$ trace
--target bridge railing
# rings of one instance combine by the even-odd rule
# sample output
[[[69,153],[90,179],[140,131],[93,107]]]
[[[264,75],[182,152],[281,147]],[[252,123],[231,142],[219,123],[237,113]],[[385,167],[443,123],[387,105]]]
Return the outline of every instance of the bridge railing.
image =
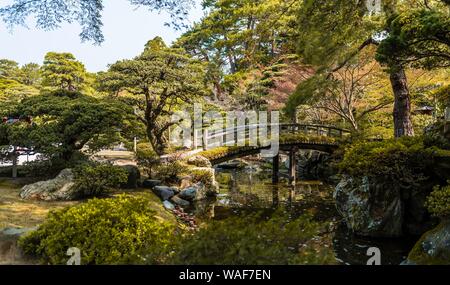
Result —
[[[319,136],[336,137],[340,138],[350,134],[351,131],[333,126],[316,124],[292,124],[255,124],[230,128],[219,130],[210,130],[208,129],[198,130],[194,132],[194,143],[193,148],[196,149],[200,147],[207,149],[223,146],[234,146],[240,141],[242,144],[242,140],[247,141],[249,137],[256,138],[259,136],[259,128],[266,128],[267,134],[271,133],[273,127],[278,127],[281,135],[287,133],[304,133]],[[202,138],[200,144],[199,141],[200,137]]]

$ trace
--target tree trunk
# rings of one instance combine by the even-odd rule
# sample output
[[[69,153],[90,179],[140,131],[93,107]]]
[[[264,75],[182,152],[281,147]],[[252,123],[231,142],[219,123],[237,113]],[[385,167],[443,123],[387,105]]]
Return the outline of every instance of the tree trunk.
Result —
[[[390,77],[392,87],[395,99],[394,110],[393,114],[394,118],[394,124],[395,136],[396,138],[404,136],[414,136],[414,130],[413,125],[411,119],[411,100],[405,72],[403,67],[397,66],[391,70]]]
[[[159,156],[163,155],[165,151],[167,146],[167,142],[163,135],[157,135],[157,131],[153,128],[147,128],[147,135],[154,150]]]

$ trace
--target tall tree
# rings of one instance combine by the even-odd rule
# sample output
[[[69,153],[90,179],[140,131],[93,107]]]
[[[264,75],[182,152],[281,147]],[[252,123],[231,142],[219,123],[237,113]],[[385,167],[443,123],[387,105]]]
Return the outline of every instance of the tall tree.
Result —
[[[42,67],[43,84],[44,86],[57,88],[62,90],[73,91],[79,91],[83,86],[83,84],[86,79],[86,71],[84,65],[80,62],[70,53],[64,53],[48,52],[45,57],[44,63]]]
[[[280,56],[290,52],[295,54],[295,40],[296,12],[300,2],[296,0],[209,0],[202,3],[208,14],[197,23],[178,40],[176,44],[183,47],[192,55],[208,63],[207,73],[209,82],[213,85],[217,97],[221,99],[228,90],[224,90],[222,84],[224,79],[230,74],[229,81],[235,82],[239,75],[245,76],[247,72],[263,68],[263,66],[270,64]]]
[[[19,72],[19,64],[16,62],[11,60],[5,59],[0,59],[0,77],[1,79],[5,79],[16,80]]]
[[[318,73],[300,84],[297,88],[297,93],[289,98],[288,107],[290,107],[289,111],[292,113],[298,104],[308,105],[313,109],[320,109],[338,116],[341,119],[354,131],[360,131],[360,122],[366,118],[369,114],[385,107],[392,103],[392,93],[385,88],[389,81],[382,70],[380,64],[374,60],[374,50],[372,49],[363,52],[353,59],[340,69],[328,75],[326,74]]]
[[[386,42],[392,42],[391,37],[395,36],[395,32],[391,27],[392,19],[413,11],[418,11],[431,2],[437,3],[442,1],[398,1],[382,0],[383,11],[375,15],[368,10],[367,1],[351,1],[339,0],[333,1],[319,0],[315,1],[304,0],[299,17],[301,27],[299,49],[300,54],[304,57],[306,61],[317,66],[319,71],[330,74],[342,68],[352,58],[364,49],[371,45],[382,47],[386,47]],[[405,70],[407,66],[404,61],[395,56],[403,48],[401,45],[391,46],[387,49],[392,54],[381,62],[387,65],[395,100],[393,115],[395,137],[415,135],[411,120],[411,100]],[[414,33],[410,33],[408,40],[414,42],[416,39]],[[442,9],[442,5],[438,7],[435,9]],[[397,47],[398,52],[393,52]]]
[[[23,84],[30,86],[38,86],[41,80],[40,66],[38,64],[34,63],[29,63],[24,65],[23,65],[20,70],[20,82]]]
[[[108,72],[99,75],[99,80],[102,90],[108,91],[122,100],[127,100],[136,107],[136,114],[141,122],[145,124],[148,138],[157,154],[162,154],[167,146],[166,131],[174,124],[169,120],[178,104],[192,102],[198,96],[202,95],[204,91],[204,66],[189,56],[183,49],[167,47],[161,38],[158,37],[148,42],[143,53],[134,59],[120,61],[110,66]]]
[[[33,15],[36,19],[36,26],[41,29],[49,30],[59,28],[62,23],[67,22],[67,23],[78,22],[82,29],[79,37],[84,41],[92,41],[99,45],[105,40],[101,29],[103,25],[101,13],[104,7],[103,0],[75,0],[71,1],[63,0],[13,0],[12,3],[0,6],[0,16],[7,25],[11,28],[16,25],[25,25],[28,17]],[[187,16],[189,10],[194,5],[194,1],[190,0],[128,0],[131,4],[137,7],[147,7],[151,10],[167,11],[172,19],[175,27],[179,27],[183,26],[183,21]]]
[[[9,125],[3,125],[3,136],[0,140],[10,145],[25,147],[49,157],[58,157],[68,161],[72,158],[74,154],[86,147],[91,151],[98,150],[121,140],[122,135],[128,128],[128,115],[133,116],[132,108],[113,100],[99,99],[77,93],[62,91],[26,98],[9,109],[9,115],[16,118],[23,117],[33,117],[33,124],[22,121]]]

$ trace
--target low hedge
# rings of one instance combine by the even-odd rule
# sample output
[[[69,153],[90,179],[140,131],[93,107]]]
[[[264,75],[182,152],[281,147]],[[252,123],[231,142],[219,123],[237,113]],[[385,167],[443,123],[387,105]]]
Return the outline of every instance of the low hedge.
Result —
[[[155,217],[155,212],[149,208],[149,202],[147,198],[122,195],[115,198],[105,199],[93,199],[84,204],[50,213],[45,222],[35,231],[30,233],[19,240],[19,245],[26,253],[40,258],[44,264],[65,264],[69,258],[66,254],[69,248],[75,247],[81,250],[81,261],[82,265],[117,264],[158,264],[163,263],[172,243],[175,227],[171,224],[162,221]]]

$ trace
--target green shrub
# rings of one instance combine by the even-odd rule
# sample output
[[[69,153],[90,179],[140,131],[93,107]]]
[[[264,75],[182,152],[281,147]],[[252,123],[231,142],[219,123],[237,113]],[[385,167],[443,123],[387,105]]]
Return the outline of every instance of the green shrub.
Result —
[[[126,170],[118,166],[114,166],[110,164],[85,164],[75,168],[75,180],[77,191],[83,197],[91,197],[100,195],[104,193],[111,188],[118,187],[122,184],[126,183],[128,179],[128,174]]]
[[[207,186],[211,186],[211,182],[214,181],[214,176],[212,172],[208,170],[203,170],[198,169],[194,170],[190,170],[190,174],[192,177],[192,181],[194,184],[200,182],[204,185]]]
[[[156,166],[160,164],[160,158],[153,149],[149,143],[142,143],[137,145],[137,152],[136,156],[138,163],[138,165],[144,169],[149,177],[153,176],[152,175],[152,171]]]
[[[342,172],[357,177],[365,176],[374,177],[383,177],[390,181],[404,185],[413,185],[426,179],[426,175],[428,166],[427,162],[430,162],[433,154],[433,150],[425,148],[421,137],[412,138],[410,137],[406,137],[399,139],[394,139],[377,142],[357,142],[347,147],[342,161],[338,166]]]
[[[26,177],[36,177],[42,179],[49,179],[55,177],[61,171],[66,168],[68,164],[62,160],[58,159],[40,159],[25,163],[22,171]]]
[[[326,248],[313,246],[313,238],[318,237],[321,226],[306,216],[290,221],[286,214],[277,214],[267,220],[258,215],[247,217],[231,218],[221,221],[213,221],[206,227],[194,234],[185,236],[180,242],[180,247],[172,258],[170,263],[190,265],[273,265],[296,264],[330,264],[336,262],[332,251]]]
[[[184,163],[177,160],[178,161],[167,162],[169,163],[164,163],[156,167],[156,177],[164,183],[170,184],[179,182],[181,177],[186,175],[188,171],[188,166]]]
[[[63,169],[76,167],[88,162],[88,157],[80,153],[74,153],[73,158],[69,161],[67,161],[57,157],[45,158],[47,157],[41,157],[37,160],[28,162],[24,164],[22,172],[27,177],[43,179],[49,179],[53,178],[60,173]]]
[[[433,191],[429,196],[425,204],[428,210],[433,216],[445,218],[450,217],[450,185],[444,187],[436,186]]]
[[[104,199],[94,199],[84,204],[50,213],[43,225],[37,230],[19,239],[19,246],[28,254],[40,257],[43,263],[58,264],[65,264],[68,259],[66,253],[69,248],[75,247],[81,250],[81,261],[83,265],[116,264],[140,264],[144,263],[157,264],[164,262],[165,254],[169,250],[175,229],[173,225],[161,221],[155,217],[155,212],[149,208],[149,200],[143,197],[137,197],[122,195],[116,198]]]

